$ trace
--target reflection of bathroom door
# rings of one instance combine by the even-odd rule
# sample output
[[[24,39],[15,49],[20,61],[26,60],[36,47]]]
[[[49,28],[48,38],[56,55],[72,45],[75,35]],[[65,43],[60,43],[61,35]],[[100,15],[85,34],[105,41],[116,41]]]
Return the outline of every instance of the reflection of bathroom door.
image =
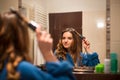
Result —
[[[57,49],[56,48],[57,42],[58,44],[59,37],[61,33],[61,31],[67,27],[72,27],[77,30],[81,35],[82,33],[82,12],[69,12],[67,13],[50,13],[49,16],[49,33],[50,31],[52,38],[53,36],[54,41],[52,42],[54,43],[53,46],[53,50]],[[80,44],[81,46],[83,45],[81,44]]]

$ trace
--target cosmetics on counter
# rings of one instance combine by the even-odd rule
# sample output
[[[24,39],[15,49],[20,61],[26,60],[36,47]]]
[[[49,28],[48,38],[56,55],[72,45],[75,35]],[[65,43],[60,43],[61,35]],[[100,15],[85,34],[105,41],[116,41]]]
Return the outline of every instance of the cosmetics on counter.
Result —
[[[110,58],[108,58],[104,60],[104,64],[99,64],[95,66],[95,72],[98,73],[118,73],[118,64],[117,53],[113,52],[111,53],[110,54]]]

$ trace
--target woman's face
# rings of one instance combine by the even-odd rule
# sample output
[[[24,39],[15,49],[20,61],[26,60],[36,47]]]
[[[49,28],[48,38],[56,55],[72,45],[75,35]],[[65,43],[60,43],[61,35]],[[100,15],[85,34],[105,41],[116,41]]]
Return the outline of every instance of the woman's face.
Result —
[[[73,39],[72,33],[68,32],[64,32],[62,38],[62,43],[64,47],[64,48],[69,49],[71,46],[74,40]]]

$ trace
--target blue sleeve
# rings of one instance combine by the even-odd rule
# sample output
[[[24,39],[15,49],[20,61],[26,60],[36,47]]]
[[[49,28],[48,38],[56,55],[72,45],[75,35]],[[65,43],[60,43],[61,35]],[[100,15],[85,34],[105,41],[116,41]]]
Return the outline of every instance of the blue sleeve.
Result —
[[[93,54],[86,53],[88,54],[82,53],[79,54],[82,56],[82,64],[86,66],[96,66],[99,62],[100,64],[98,56],[99,55],[95,52],[91,53]]]
[[[49,62],[45,64],[46,66],[46,68],[48,72],[45,72],[33,65],[27,62],[23,61],[24,62],[21,62],[17,68],[18,71],[20,72],[21,78],[20,80],[75,80],[75,78],[73,74],[72,75],[72,70],[73,66],[72,66],[67,62],[63,62],[65,61],[61,62],[55,62],[57,63],[52,62]]]

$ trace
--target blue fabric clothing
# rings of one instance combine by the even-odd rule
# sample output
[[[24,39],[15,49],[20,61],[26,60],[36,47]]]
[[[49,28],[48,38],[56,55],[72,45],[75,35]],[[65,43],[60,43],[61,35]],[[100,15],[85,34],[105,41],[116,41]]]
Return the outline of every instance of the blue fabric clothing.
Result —
[[[42,71],[40,68],[38,68],[30,63],[26,61],[21,61],[23,62],[20,62],[17,68],[17,71],[20,72],[20,80],[75,80],[75,78],[73,74],[72,75],[72,70],[73,66],[66,61],[60,62],[48,62],[45,64],[47,71],[47,72]],[[7,72],[5,66],[4,68],[0,73],[0,80],[6,80]]]
[[[97,65],[99,63],[100,63],[98,56],[99,55],[95,52],[91,53],[93,54],[86,53],[82,53],[81,51],[80,55],[82,58],[82,60],[77,59],[77,65],[80,66],[92,66],[90,67]],[[72,58],[69,53],[66,53],[66,60],[74,66],[74,62],[73,62]],[[63,58],[61,57],[58,59],[61,61],[63,61]]]
[[[98,56],[99,55],[95,52],[91,53],[93,54],[86,53],[82,53],[81,51],[80,56],[81,54],[82,58],[81,62],[79,61],[78,60],[78,65],[81,65],[80,63],[83,63],[81,64],[87,66],[95,66],[99,63],[100,63]]]

